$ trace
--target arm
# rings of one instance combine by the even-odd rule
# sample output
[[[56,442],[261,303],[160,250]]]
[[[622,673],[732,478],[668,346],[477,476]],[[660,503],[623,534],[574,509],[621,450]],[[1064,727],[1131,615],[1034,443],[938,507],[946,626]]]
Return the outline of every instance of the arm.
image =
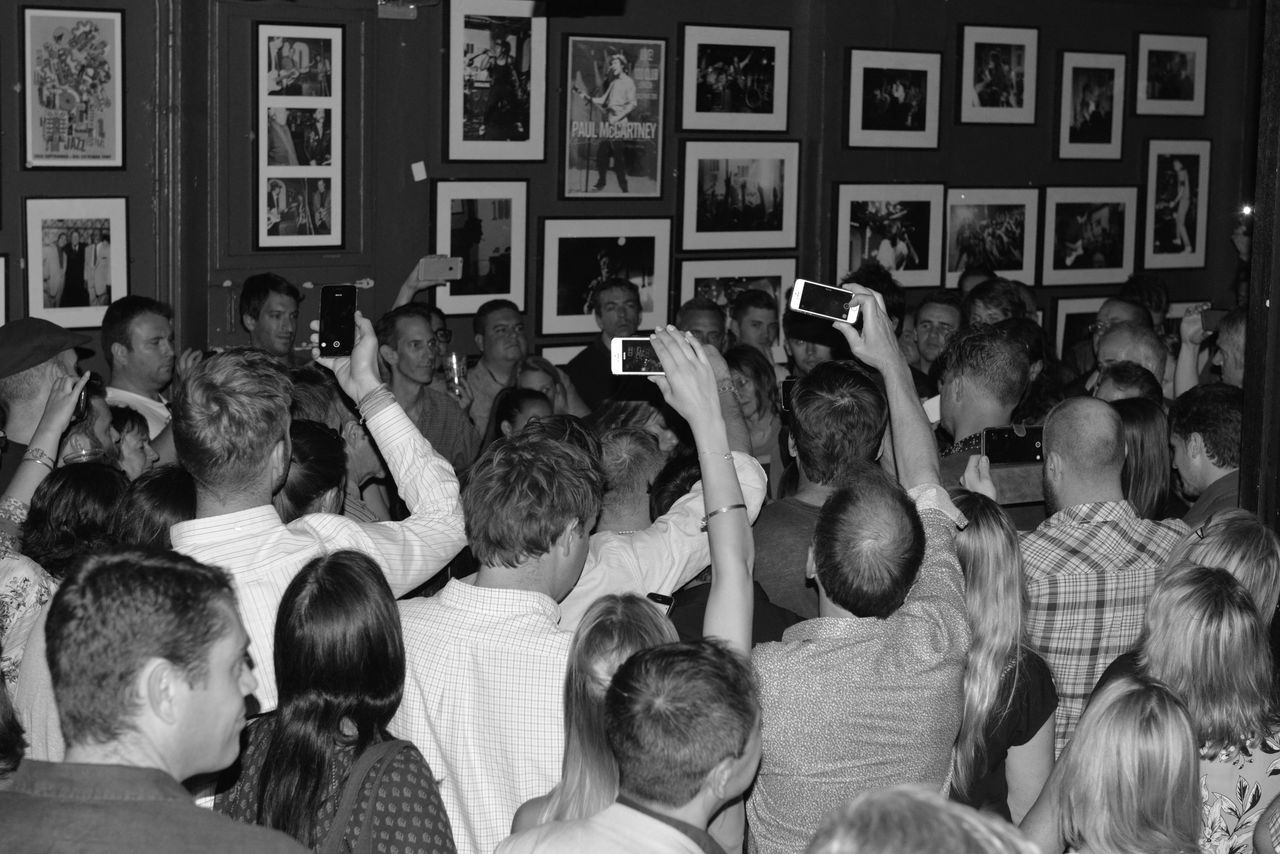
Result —
[[[714,375],[719,406],[724,421],[729,450],[749,455],[752,451],[750,431],[742,414],[741,407],[734,390],[731,373],[721,353],[713,348],[702,348]]]
[[[1050,774],[1034,805],[1018,826],[1024,836],[1044,854],[1061,854],[1066,847],[1060,832],[1058,806],[1061,783],[1060,764]]]
[[[443,280],[426,280],[419,277],[417,264],[402,284],[392,305],[392,310],[413,301],[414,297],[419,291],[429,288],[446,284]]]
[[[1202,325],[1201,312],[1210,307],[1211,303],[1205,302],[1188,309],[1181,322],[1180,329],[1181,346],[1177,357],[1174,382],[1174,396],[1177,397],[1198,384],[1201,348],[1206,335]]]
[[[1280,797],[1276,797],[1268,806],[1258,820],[1253,837],[1254,847],[1256,854],[1276,854],[1280,838]]]
[[[1016,824],[1024,819],[1035,802],[1054,766],[1054,752],[1055,714],[1051,714],[1028,743],[1009,748],[1005,764],[1005,772],[1008,794],[1008,804],[1012,820]]]

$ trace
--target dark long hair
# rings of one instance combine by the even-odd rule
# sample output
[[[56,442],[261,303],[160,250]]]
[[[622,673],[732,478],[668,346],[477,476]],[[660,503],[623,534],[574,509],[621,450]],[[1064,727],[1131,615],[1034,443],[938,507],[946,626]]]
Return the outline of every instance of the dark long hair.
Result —
[[[22,553],[40,565],[59,581],[77,558],[110,541],[110,520],[115,507],[123,500],[129,481],[119,468],[102,462],[86,462],[61,467],[47,476],[35,490],[27,519],[22,528]]]
[[[286,832],[310,848],[317,845],[315,821],[324,801],[335,754],[339,748],[354,745],[355,756],[385,738],[385,728],[401,702],[405,673],[405,653],[399,616],[392,593],[376,562],[361,552],[345,550],[311,560],[286,588],[277,617],[274,655],[280,704],[269,726],[258,792],[256,823]],[[355,725],[355,735],[343,733],[344,719]]]

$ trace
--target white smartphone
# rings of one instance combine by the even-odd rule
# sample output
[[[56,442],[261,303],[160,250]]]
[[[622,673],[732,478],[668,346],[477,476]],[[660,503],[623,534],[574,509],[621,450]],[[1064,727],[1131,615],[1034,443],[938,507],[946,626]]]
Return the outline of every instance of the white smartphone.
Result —
[[[940,422],[940,396],[936,395],[923,401],[922,405],[927,417],[931,424],[936,424]]]
[[[803,279],[796,279],[791,295],[790,308],[795,311],[825,318],[835,321],[854,323],[858,317],[859,307],[851,302],[853,294],[846,290]]]
[[[638,337],[624,338],[616,337],[611,340],[611,372],[615,375],[658,375],[665,374],[650,337]]]

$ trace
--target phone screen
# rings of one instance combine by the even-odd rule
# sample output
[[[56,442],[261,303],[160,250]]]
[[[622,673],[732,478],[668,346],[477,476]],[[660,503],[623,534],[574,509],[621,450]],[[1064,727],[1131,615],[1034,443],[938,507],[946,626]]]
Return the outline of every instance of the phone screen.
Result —
[[[829,318],[833,320],[845,321],[850,312],[846,307],[852,298],[852,294],[844,289],[831,287],[807,281],[802,285],[796,285],[802,289],[796,307],[799,311]]]
[[[355,331],[356,289],[354,285],[334,285],[322,287],[321,294],[319,340],[320,355],[328,357],[351,355]]]
[[[643,374],[648,375],[664,373],[661,363],[650,339],[646,338],[626,338],[621,340],[621,374]]]

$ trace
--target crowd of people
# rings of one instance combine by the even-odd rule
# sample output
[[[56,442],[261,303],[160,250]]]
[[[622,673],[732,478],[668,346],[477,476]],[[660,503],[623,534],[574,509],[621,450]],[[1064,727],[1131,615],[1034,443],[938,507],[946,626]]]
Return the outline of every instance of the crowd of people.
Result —
[[[29,317],[0,328],[0,837],[11,850],[191,851],[618,852],[1273,852],[1280,843],[1280,717],[1275,686],[1280,537],[1239,503],[1245,314],[1197,305],[1165,335],[1168,296],[1158,278],[1135,276],[1101,306],[1088,341],[1061,354],[1034,319],[1025,287],[971,267],[959,287],[909,301],[888,270],[869,260],[843,283],[861,316],[854,325],[786,311],[766,291],[745,289],[728,308],[696,297],[649,335],[664,373],[649,378],[611,373],[609,343],[647,326],[635,285],[613,278],[590,295],[600,335],[563,367],[529,352],[522,310],[503,299],[484,304],[472,320],[478,357],[465,376],[442,370],[455,330],[412,275],[377,321],[357,313],[351,356],[298,359],[299,289],[271,272],[246,279],[238,307],[248,346],[177,353],[170,306],[135,294],[108,306],[99,340],[108,380],[77,369],[90,337]],[[983,452],[991,429],[1042,430],[1039,459],[1013,463]],[[781,324],[787,363],[773,361]]]

